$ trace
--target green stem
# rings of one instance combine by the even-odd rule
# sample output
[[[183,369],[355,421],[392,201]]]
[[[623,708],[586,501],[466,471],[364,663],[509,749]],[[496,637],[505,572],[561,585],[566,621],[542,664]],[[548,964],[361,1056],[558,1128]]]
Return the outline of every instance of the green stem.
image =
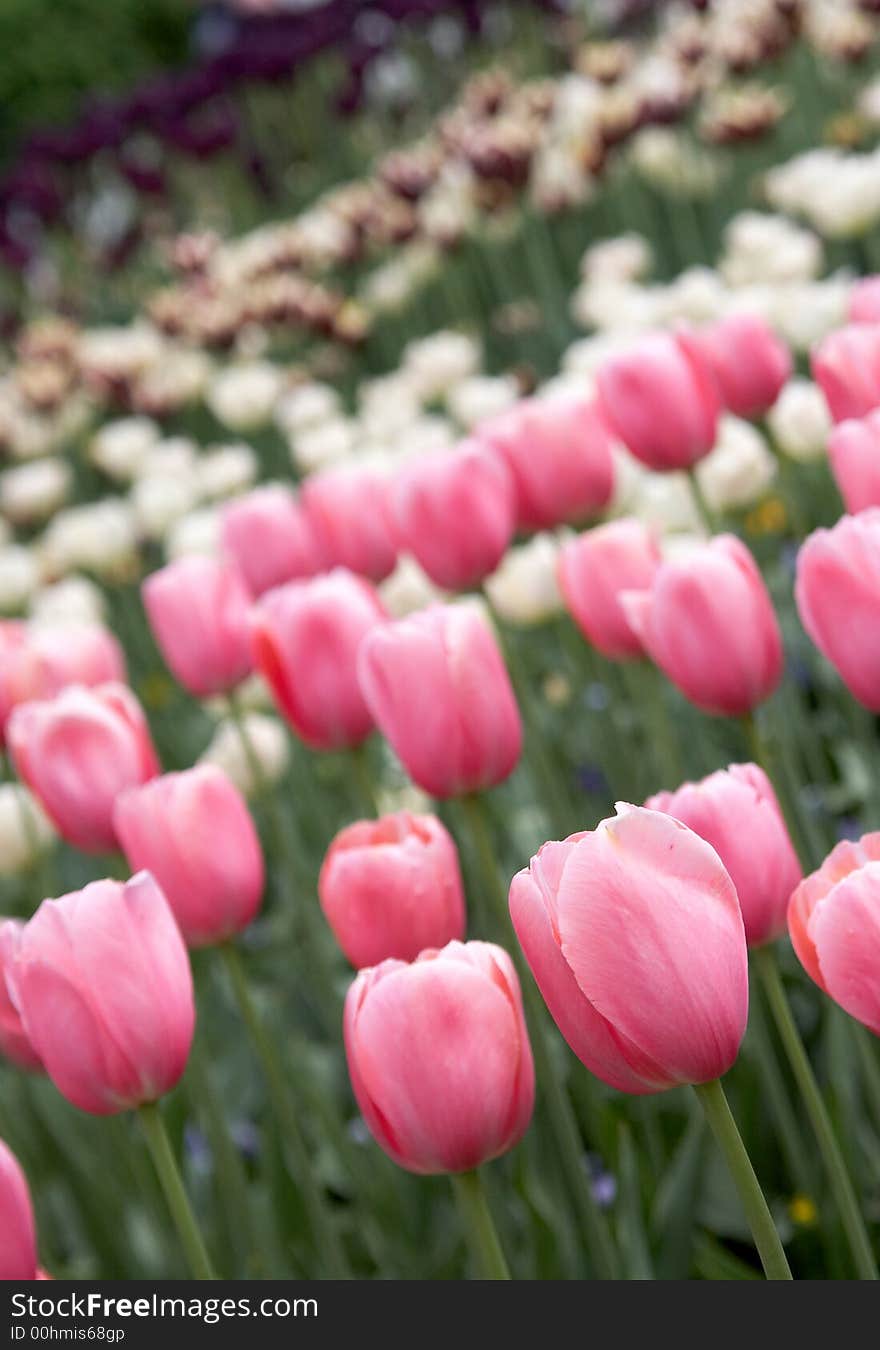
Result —
[[[716,1079],[707,1083],[694,1085],[694,1089],[725,1160],[740,1197],[766,1276],[767,1280],[791,1280],[792,1276],[784,1250],[770,1212],[728,1103],[720,1080]]]
[[[876,1038],[860,1023],[850,1020],[851,1033],[855,1040],[861,1063],[865,1091],[870,1103],[876,1126],[880,1129],[880,1065],[877,1060],[876,1051]]]
[[[467,1238],[480,1279],[488,1280],[510,1280],[511,1276],[491,1213],[482,1178],[477,1170],[450,1176],[451,1181]]]
[[[196,1279],[212,1280],[217,1278],[214,1272],[180,1174],[158,1104],[149,1102],[140,1107],[139,1115],[158,1176],[191,1271]]]
[[[366,743],[352,749],[349,756],[353,772],[353,776],[364,808],[368,816],[374,815],[378,818],[382,814],[376,794],[374,781],[370,771],[368,753]]]
[[[697,511],[702,523],[710,536],[718,532],[718,523],[715,513],[708,503],[699,482],[696,468],[691,468],[687,471],[693,498]]]
[[[290,1163],[293,1179],[299,1189],[309,1217],[318,1251],[325,1256],[328,1270],[332,1278],[349,1278],[350,1271],[335,1223],[329,1213],[306,1148],[297,1113],[289,1092],[284,1071],[273,1040],[267,1032],[254,1004],[243,965],[237,949],[227,942],[219,948],[244,1022],[265,1075],[283,1146]]]
[[[878,1279],[878,1269],[861,1211],[826,1107],[795,1022],[784,988],[773,948],[767,945],[754,951],[753,956],[784,1048],[814,1131],[860,1279]]]

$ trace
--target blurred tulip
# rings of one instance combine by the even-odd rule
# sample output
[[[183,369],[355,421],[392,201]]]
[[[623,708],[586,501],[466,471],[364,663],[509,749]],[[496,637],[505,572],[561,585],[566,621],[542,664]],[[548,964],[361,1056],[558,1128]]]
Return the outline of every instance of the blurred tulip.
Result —
[[[330,845],[319,875],[318,892],[322,909],[347,959],[358,969],[392,958],[411,962],[426,948],[441,947],[465,934],[464,897],[456,847],[451,835],[436,817],[403,811],[374,820],[357,821],[339,832]]]
[[[782,676],[783,650],[778,623],[762,576],[748,548],[733,535],[721,535],[675,559],[665,561],[657,571],[650,590],[624,592],[622,603],[628,618],[651,658],[692,703],[705,711],[725,715],[741,715],[752,710],[772,693]]]
[[[498,452],[476,440],[466,440],[453,449],[420,455],[405,467],[395,483],[393,502],[402,546],[410,552],[435,584],[449,590],[467,589],[476,585],[497,567],[514,533],[516,508],[513,480]]]
[[[871,275],[860,279],[854,284],[850,292],[848,318],[851,323],[880,323],[880,275]]]
[[[93,686],[111,682],[124,682],[126,678],[125,658],[117,639],[100,624],[38,624],[9,621],[0,623],[0,735],[13,708],[22,702],[53,697],[70,684]]]
[[[18,1160],[2,1139],[0,1139],[0,1281],[32,1281],[40,1278],[38,1271],[35,1226],[28,1184]]]
[[[796,377],[787,383],[768,415],[767,424],[775,444],[784,455],[798,462],[810,462],[824,459],[832,422],[824,395],[818,385],[807,379]]]
[[[232,560],[253,596],[259,597],[266,591],[288,581],[312,575],[319,570],[319,557],[311,526],[301,505],[292,491],[282,484],[269,484],[257,488],[226,505],[223,511],[221,533],[223,549]]]
[[[412,616],[377,628],[363,642],[358,662],[361,688],[376,722],[416,784],[435,797],[443,798],[484,789],[504,780],[514,770],[521,751],[522,729],[516,701],[498,644],[486,621],[472,601],[432,606]]]
[[[525,627],[539,624],[558,615],[564,608],[557,577],[559,553],[559,542],[556,536],[546,532],[534,535],[521,545],[509,548],[495,572],[484,581],[484,590],[495,613],[512,626]]]
[[[880,323],[868,324],[859,323],[849,325],[831,333],[818,344],[812,355],[811,364],[813,376],[823,392],[833,420],[837,422],[847,419],[862,417],[880,405]]]
[[[661,792],[647,799],[645,807],[675,817],[714,847],[734,883],[742,912],[748,946],[758,946],[774,940],[785,930],[788,901],[803,875],[770,780],[756,764],[735,764],[696,783],[686,783],[674,792]]]
[[[40,1057],[33,1048],[25,1031],[18,1012],[10,997],[6,983],[6,974],[14,959],[23,923],[14,919],[0,920],[0,1054],[18,1067],[25,1069],[37,1069],[41,1067]]]
[[[531,1119],[534,1097],[534,1070],[517,977],[508,953],[491,944],[450,942],[442,951],[425,951],[411,966],[393,959],[359,973],[346,997],[344,1027],[346,1051],[353,1090],[368,1127],[379,1145],[399,1166],[420,1174],[464,1172],[508,1151],[521,1139]]]
[[[143,602],[151,628],[165,661],[179,683],[198,699],[229,692],[237,686],[251,671],[250,597],[243,582],[231,565],[215,558],[194,555],[176,560],[148,576],[142,587]]]
[[[748,419],[761,417],[771,408],[792,371],[792,359],[788,349],[761,316],[745,313],[734,313],[712,325],[699,335],[700,346],[710,365],[724,406],[736,416]]]
[[[678,821],[658,812],[620,805],[618,815],[564,841],[547,843],[510,884],[510,912],[519,940],[546,1003],[564,1037],[585,1066],[611,1086],[630,1093],[652,1093],[684,1083],[705,1083],[723,1075],[736,1059],[748,1014],[747,948],[736,890],[715,850]]]
[[[559,582],[568,610],[588,641],[606,657],[617,660],[643,656],[642,642],[631,625],[619,598],[624,591],[648,589],[661,562],[660,550],[652,532],[637,519],[621,519],[589,530],[564,544],[560,553],[558,568]]]
[[[359,745],[373,729],[373,720],[359,685],[356,664],[358,650],[366,634],[383,623],[386,614],[370,583],[340,567],[329,573],[306,581],[291,582],[266,594],[255,608],[253,619],[254,662],[269,685],[279,709],[305,742],[317,749],[328,750]]]
[[[639,460],[656,470],[687,469],[709,452],[715,442],[720,401],[710,365],[693,333],[650,333],[635,340],[629,348],[608,358],[598,371],[597,382],[600,409],[611,429]]]
[[[611,499],[614,483],[611,435],[592,400],[557,397],[526,399],[475,429],[475,437],[500,451],[510,471],[515,487],[517,527],[524,530],[543,530],[570,521],[580,521],[602,510]]]
[[[847,511],[851,514],[880,505],[880,407],[859,420],[851,419],[838,423],[833,429],[828,442],[828,450],[832,470]]]
[[[92,852],[109,851],[117,846],[112,820],[114,803],[121,790],[147,781],[160,771],[141,706],[126,685],[104,684],[93,689],[67,687],[54,700],[29,702],[16,708],[8,723],[9,746],[19,775],[36,796],[63,838],[78,848]]]
[[[118,797],[113,815],[116,833],[132,872],[148,870],[160,885],[188,945],[194,947],[223,942],[249,925],[260,908],[265,878],[263,858],[255,827],[241,794],[220,769],[205,764],[183,772],[163,775],[142,786],[128,789]]]
[[[344,567],[375,582],[381,581],[394,570],[398,551],[390,501],[390,486],[382,473],[368,465],[347,463],[311,475],[304,481],[301,491],[301,502],[316,543],[317,554],[323,567]]]
[[[880,538],[880,508],[872,508],[855,515],[844,515],[831,530],[817,529],[806,540],[798,553],[795,597],[801,620],[811,639],[836,669],[854,697],[873,711],[880,711]]]
[[[194,1029],[193,988],[187,952],[167,901],[149,873],[140,873],[125,883],[104,879],[58,899],[45,900],[21,932],[8,979],[11,994],[29,1038],[56,1087],[74,1106],[100,1116],[150,1103],[174,1087],[184,1070]]]

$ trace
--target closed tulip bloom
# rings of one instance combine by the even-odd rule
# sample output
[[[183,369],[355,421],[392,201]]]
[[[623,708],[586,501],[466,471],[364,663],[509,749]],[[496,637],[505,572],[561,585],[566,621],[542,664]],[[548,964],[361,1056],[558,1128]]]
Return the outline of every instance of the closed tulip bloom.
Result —
[[[372,466],[346,463],[309,476],[301,487],[301,501],[316,544],[317,555],[324,567],[344,567],[375,582],[379,582],[391,574],[397,562],[398,547],[390,500],[389,485],[384,475]]]
[[[145,782],[160,771],[144,714],[135,696],[125,685],[105,684],[90,690],[77,686],[66,688],[54,700],[25,703],[14,711],[8,723],[9,746],[19,775],[33,792],[64,839],[84,851],[103,852],[117,847],[112,815],[116,799],[123,789]]]
[[[243,581],[231,564],[209,556],[193,555],[180,558],[150,575],[143,584],[142,595],[149,623],[165,661],[179,683],[198,699],[226,693],[233,689],[249,674],[252,667],[249,612],[251,600]]]
[[[650,591],[624,593],[623,602],[628,617],[652,659],[693,704],[705,711],[725,715],[741,715],[755,708],[775,690],[783,670],[783,651],[779,627],[763,578],[748,548],[733,535],[721,535],[675,559],[665,561],[657,571]]]
[[[0,1139],[0,1281],[32,1281],[40,1278],[38,1271],[35,1226],[30,1194],[26,1179],[18,1160],[2,1139]]]
[[[708,1082],[724,1074],[734,1062],[746,1025],[748,1009],[747,949],[736,889],[714,848],[677,820],[656,811],[619,805],[617,816],[562,842],[548,842],[510,884],[510,912],[520,944],[554,1020],[575,1054],[591,1071],[615,1089],[638,1094],[655,1092],[681,1084]]]
[[[403,470],[394,487],[394,506],[402,546],[410,552],[435,584],[447,590],[467,589],[475,586],[496,569],[513,535],[516,521],[516,501],[513,480],[498,451],[475,440],[466,440],[453,449],[421,455]]]
[[[57,1089],[74,1105],[95,1115],[111,1114],[154,1101],[175,1086],[186,1065],[194,1028],[193,986],[187,951],[170,907],[150,873],[139,873],[126,883],[103,879],[58,899],[45,900],[22,931],[8,979],[27,1034]]]
[[[508,953],[488,942],[455,942],[438,951],[426,951],[411,965],[393,959],[359,973],[347,995],[344,1018],[345,1047],[353,1090],[366,1123],[378,1144],[400,1167],[422,1174],[465,1172],[510,1150],[522,1138],[531,1118],[534,1099],[534,1070],[517,977]]]
[[[848,318],[851,323],[880,323],[880,275],[873,275],[859,279],[853,286],[850,292],[848,311]]]
[[[202,765],[183,772],[163,775],[144,785],[126,790],[117,800],[114,813],[115,832],[132,871],[148,870],[159,884],[190,948],[224,941],[248,926],[260,908],[265,879],[263,858],[257,833],[243,797],[224,773],[213,765]]]
[[[644,806],[676,818],[713,846],[734,882],[743,916],[747,943],[755,947],[774,940],[785,930],[789,898],[803,875],[770,780],[761,768],[752,763],[731,765],[727,770],[719,770],[697,783],[686,783],[674,792],[661,792],[649,798]]]
[[[788,913],[789,932],[796,954],[809,975],[832,999],[875,1034],[880,1036],[880,831],[865,835],[858,842],[844,841],[835,847],[817,871],[805,878],[791,897]]]
[[[880,407],[862,418],[846,420],[837,424],[830,435],[828,446],[831,467],[847,511],[851,514],[880,505]]]
[[[268,484],[257,488],[226,505],[222,515],[221,538],[224,552],[231,559],[252,595],[258,597],[268,590],[292,580],[311,576],[321,569],[316,540],[305,512],[293,491],[282,484]]]
[[[602,510],[611,499],[614,483],[611,434],[598,412],[594,401],[587,398],[549,397],[522,400],[504,413],[478,426],[475,435],[500,451],[514,480],[517,524],[522,530],[542,530],[570,521],[580,521]]]
[[[371,712],[414,782],[432,796],[443,798],[484,789],[503,781],[515,768],[523,745],[521,720],[503,658],[491,629],[472,602],[431,606],[421,612],[375,629],[364,641],[359,658],[360,684]]]
[[[880,405],[880,323],[856,323],[832,332],[820,342],[812,354],[811,363],[813,377],[822,390],[834,422],[864,416]]]
[[[99,624],[28,624],[12,621],[0,625],[0,735],[13,708],[30,700],[51,698],[68,685],[76,684],[90,687],[110,682],[124,682],[126,678],[126,662],[121,647],[112,633]]]
[[[446,946],[451,940],[464,938],[465,922],[464,897],[456,847],[448,831],[436,817],[403,811],[374,820],[357,821],[340,831],[330,845],[319,875],[318,892],[322,909],[347,959],[357,968],[375,965],[388,958],[413,961],[423,949]]]
[[[0,1054],[21,1069],[37,1069],[41,1067],[40,1058],[33,1048],[25,1031],[18,1012],[10,997],[6,981],[6,972],[13,962],[23,924],[19,920],[9,919],[0,921]]]
[[[256,608],[253,617],[253,647],[255,664],[268,683],[280,711],[305,742],[317,749],[329,750],[359,745],[373,729],[373,720],[359,685],[356,660],[364,636],[385,621],[385,612],[373,588],[363,579],[342,568],[306,581],[289,583],[265,595]]]
[[[637,458],[654,470],[687,469],[709,452],[715,441],[721,402],[711,368],[698,340],[691,333],[652,333],[635,340],[628,349],[611,356],[598,370],[597,381],[600,409],[611,428]]]
[[[759,315],[745,313],[735,313],[717,322],[700,334],[700,345],[709,362],[724,406],[736,416],[749,419],[762,416],[772,407],[792,371],[792,359],[788,348]]]
[[[617,660],[643,656],[642,641],[631,625],[620,599],[622,592],[649,589],[661,561],[659,546],[652,532],[639,519],[627,518],[596,527],[565,543],[561,549],[558,565],[559,582],[567,608],[587,640],[606,657]]]
[[[844,515],[831,530],[817,529],[806,540],[798,553],[795,597],[800,618],[812,641],[834,666],[854,697],[872,711],[880,711],[880,508],[872,508],[851,516]]]

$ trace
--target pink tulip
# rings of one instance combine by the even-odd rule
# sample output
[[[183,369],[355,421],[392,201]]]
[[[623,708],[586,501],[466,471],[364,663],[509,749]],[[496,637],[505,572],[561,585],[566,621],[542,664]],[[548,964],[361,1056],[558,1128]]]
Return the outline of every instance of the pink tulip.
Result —
[[[521,751],[522,729],[518,708],[500,650],[489,627],[472,602],[451,605],[435,605],[399,621],[376,628],[363,642],[359,659],[361,687],[372,714],[415,783],[434,796],[442,798],[480,790],[503,781],[514,770]]]
[[[465,934],[464,897],[456,847],[451,835],[435,816],[400,812],[375,820],[357,821],[340,831],[330,845],[319,875],[318,891],[322,909],[347,959],[357,968],[375,965],[389,957],[411,962],[426,948],[441,947]]]
[[[390,502],[389,485],[382,473],[371,467],[345,463],[307,477],[301,489],[301,500],[323,567],[344,567],[375,582],[381,581],[393,571],[397,560],[398,547]]]
[[[89,690],[75,685],[64,689],[54,700],[29,702],[16,708],[8,722],[9,746],[19,775],[40,802],[62,836],[77,848],[92,852],[109,851],[117,846],[112,820],[114,803],[122,789],[147,781],[160,771],[143,712],[133,693],[125,685],[105,684]]]
[[[114,812],[115,831],[132,871],[148,870],[160,885],[189,947],[222,942],[247,927],[259,910],[265,881],[263,858],[258,837],[243,797],[225,774],[213,765],[201,765],[184,772],[167,774],[141,786],[128,789],[119,795]]]
[[[880,323],[880,275],[873,275],[862,278],[855,283],[850,292],[848,311],[848,318],[851,323]]]
[[[344,1022],[345,1045],[352,1086],[364,1119],[380,1147],[400,1166],[420,1174],[465,1172],[510,1150],[522,1138],[531,1118],[534,1099],[534,1070],[517,977],[508,954],[487,942],[450,943],[440,951],[425,951],[411,966],[393,959],[359,973],[346,998]]]
[[[759,315],[745,313],[734,313],[712,325],[700,334],[699,341],[712,369],[724,406],[736,416],[750,419],[762,416],[771,408],[792,372],[792,359],[788,348]]]
[[[859,420],[851,419],[839,423],[834,427],[829,440],[829,456],[832,470],[847,510],[851,515],[873,506],[880,506],[880,407]]]
[[[111,682],[123,683],[126,678],[126,665],[122,649],[113,634],[99,624],[40,625],[9,621],[0,625],[0,735],[13,708],[22,702],[53,697],[70,684],[94,686]]]
[[[167,901],[150,873],[140,873],[125,883],[103,879],[56,900],[45,900],[21,933],[15,959],[8,975],[10,990],[28,1035],[55,1086],[75,1107],[102,1116],[150,1103],[174,1087],[184,1070],[194,1030],[193,988],[187,952]]]
[[[269,484],[257,488],[228,504],[224,509],[221,529],[223,550],[232,561],[252,595],[258,597],[268,590],[289,581],[314,575],[320,568],[320,559],[312,528],[300,503],[289,488],[281,484]]]
[[[340,567],[327,574],[307,581],[289,583],[265,595],[253,613],[254,662],[265,678],[283,715],[308,745],[327,750],[359,745],[373,729],[373,720],[359,686],[356,662],[359,647],[366,634],[382,623],[386,616],[378,597],[368,582]]]
[[[447,590],[471,589],[497,568],[514,533],[516,518],[516,499],[513,480],[498,451],[475,440],[466,440],[455,448],[421,455],[405,468],[397,480],[394,492],[394,507],[402,546],[411,553],[434,583]]]
[[[143,583],[142,596],[149,623],[165,661],[179,683],[198,699],[226,693],[235,688],[252,669],[249,615],[250,596],[237,571],[228,563],[211,557],[194,555],[175,560],[152,574]]]
[[[599,369],[597,380],[600,408],[612,430],[638,459],[657,471],[686,469],[705,456],[715,444],[720,402],[712,370],[695,335],[686,332],[649,334],[634,341],[630,349],[610,357]]]
[[[788,913],[789,932],[796,954],[810,977],[838,1004],[875,1034],[880,1036],[880,831],[865,835],[856,844],[846,840],[835,847],[818,870],[806,878],[792,895]]]
[[[674,792],[661,792],[648,799],[645,807],[675,817],[714,847],[734,883],[743,915],[747,944],[755,947],[774,940],[785,930],[788,901],[803,875],[773,788],[763,769],[754,764],[735,764],[696,783],[686,783]]]
[[[500,451],[514,480],[517,524],[523,530],[542,530],[567,522],[583,520],[606,507],[612,495],[614,482],[611,435],[591,399],[556,398],[528,398],[477,428],[476,437]]]
[[[650,810],[619,805],[617,817],[600,822],[596,830],[574,835],[562,842],[547,843],[510,885],[510,912],[519,940],[551,1015],[575,1054],[591,1071],[613,1087],[629,1093],[651,1093],[681,1084],[706,1082],[721,1076],[733,1065],[746,1025],[748,1010],[747,952],[741,913],[734,886],[715,850],[676,819]]]
[[[19,1068],[31,1070],[41,1068],[41,1061],[31,1044],[24,1029],[18,1012],[9,995],[6,980],[6,971],[12,966],[23,924],[14,918],[0,921],[0,1054]]]
[[[834,422],[862,417],[880,405],[880,323],[856,323],[832,332],[819,343],[813,353],[811,361],[813,377],[822,390]]]
[[[798,555],[795,597],[801,620],[812,641],[834,666],[855,698],[873,711],[880,711],[880,508],[872,508],[853,516],[844,515],[831,530],[817,529],[803,544]]]
[[[639,521],[633,518],[614,521],[587,531],[563,545],[557,565],[560,588],[570,613],[588,641],[605,656],[617,660],[643,656],[642,641],[631,626],[620,600],[623,591],[649,589],[661,560],[659,548],[653,534]]]
[[[733,535],[719,535],[680,558],[662,563],[649,591],[624,593],[622,600],[627,617],[653,660],[693,704],[707,712],[738,716],[752,710],[772,693],[781,678],[783,663],[782,641],[772,603],[758,567],[746,546]]]
[[[0,1138],[0,1281],[32,1281],[38,1279],[36,1239],[34,1218],[28,1185],[20,1164],[4,1141]]]

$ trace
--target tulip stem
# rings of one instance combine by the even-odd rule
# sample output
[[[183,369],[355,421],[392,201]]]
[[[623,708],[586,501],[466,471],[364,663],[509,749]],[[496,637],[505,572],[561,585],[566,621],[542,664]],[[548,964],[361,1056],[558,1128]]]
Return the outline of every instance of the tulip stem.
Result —
[[[289,1092],[284,1070],[273,1040],[269,1035],[253,1001],[246,974],[236,947],[226,942],[219,948],[244,1022],[265,1075],[284,1151],[290,1162],[292,1177],[299,1190],[310,1221],[318,1252],[325,1258],[331,1278],[349,1278],[351,1274],[336,1226],[327,1210],[324,1197],[308,1154],[296,1109]]]
[[[703,525],[711,537],[718,529],[718,523],[714,512],[708,503],[699,481],[697,472],[695,468],[689,468],[688,475],[691,491],[697,511]]]
[[[774,950],[770,945],[754,950],[753,956],[784,1048],[814,1131],[860,1279],[878,1279],[878,1268],[858,1202],[834,1129],[793,1016],[781,977]]]
[[[212,1266],[178,1168],[158,1103],[143,1104],[139,1110],[140,1119],[157,1174],[189,1265],[194,1277],[201,1280],[212,1280],[217,1278]]]
[[[366,744],[351,748],[350,759],[353,775],[362,804],[368,815],[382,816],[369,767],[368,754]]]
[[[693,1086],[719,1147],[724,1157],[741,1200],[767,1280],[789,1280],[793,1278],[779,1235],[719,1079]]]
[[[480,1280],[510,1280],[511,1276],[490,1209],[483,1180],[479,1172],[475,1170],[450,1176],[466,1236]]]

